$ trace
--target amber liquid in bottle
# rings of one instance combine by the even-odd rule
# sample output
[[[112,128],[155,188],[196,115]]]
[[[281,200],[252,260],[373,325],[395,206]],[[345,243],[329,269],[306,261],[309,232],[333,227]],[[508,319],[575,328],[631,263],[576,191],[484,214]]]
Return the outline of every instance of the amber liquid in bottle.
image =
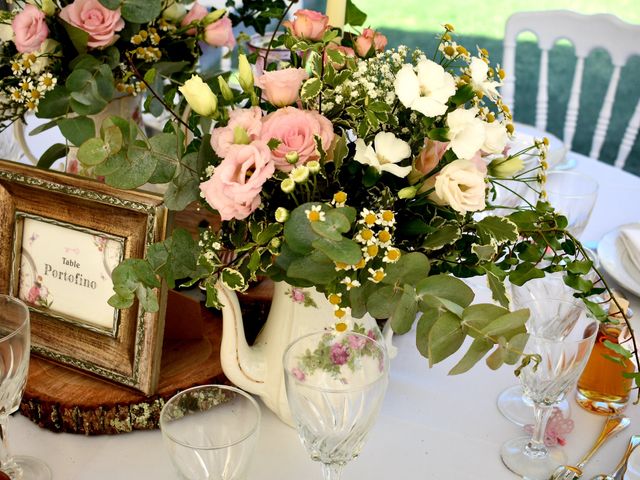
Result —
[[[635,372],[635,367],[632,361],[609,349],[604,344],[605,340],[618,344],[620,340],[621,327],[617,325],[601,325],[590,357],[582,374],[578,381],[576,399],[579,405],[592,412],[607,415],[617,413],[623,410],[628,402],[633,380],[623,377],[623,372]],[[605,355],[619,359],[624,363],[624,366],[607,358]]]

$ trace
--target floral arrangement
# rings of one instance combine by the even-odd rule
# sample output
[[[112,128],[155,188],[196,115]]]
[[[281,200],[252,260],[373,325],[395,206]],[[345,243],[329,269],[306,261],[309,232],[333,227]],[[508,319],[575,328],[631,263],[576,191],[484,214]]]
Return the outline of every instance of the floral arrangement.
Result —
[[[198,40],[216,47],[222,46],[233,47],[235,43],[231,21],[222,9],[210,13],[196,1],[189,10],[181,0],[48,0],[20,1],[16,0],[11,11],[0,12],[0,54],[3,60],[0,65],[0,126],[5,127],[28,112],[34,112],[38,117],[52,119],[42,129],[58,125],[66,139],[73,145],[78,146],[96,135],[96,127],[91,115],[99,113],[115,98],[137,96],[151,86],[159,97],[148,97],[147,107],[156,114],[162,113],[165,104],[172,104],[177,88],[193,72],[201,52]],[[67,153],[69,147],[61,144],[53,147],[42,156],[41,165],[46,167]]]
[[[219,306],[216,283],[241,292],[260,276],[322,291],[334,307],[337,323],[366,315],[389,320],[396,333],[409,332],[417,318],[417,348],[433,365],[459,350],[468,335],[474,341],[451,373],[465,372],[486,355],[490,368],[517,363],[526,340],[524,311],[509,312],[504,280],[518,285],[563,269],[567,282],[601,320],[608,317],[599,304],[587,298],[602,291],[584,276],[593,267],[580,244],[565,229],[568,222],[544,201],[546,140],[541,139],[524,151],[508,152],[508,141],[513,132],[510,112],[497,91],[504,74],[498,66],[492,66],[486,49],[472,54],[453,40],[453,27],[446,24],[435,55],[403,47],[387,50],[385,35],[368,28],[357,30],[366,20],[351,3],[346,19],[351,29],[332,28],[325,14],[300,9],[270,45],[290,52],[289,62],[269,62],[267,50],[264,73],[255,77],[250,64],[257,56],[240,55],[236,86],[223,75],[208,80],[194,75],[180,89],[193,111],[185,124],[169,123],[163,133],[143,139],[128,120],[113,118],[97,140],[81,146],[79,160],[103,166],[107,183],[119,184],[117,164],[142,144],[150,163],[136,170],[134,182],[127,176],[126,186],[137,186],[149,181],[168,184],[165,199],[169,208],[182,209],[195,200],[221,217],[221,227],[204,229],[198,242],[181,229],[163,242],[152,246],[145,260],[127,260],[114,271],[113,307],[126,308],[137,298],[147,310],[159,308],[151,292],[163,277],[169,285],[198,283],[207,291],[207,305]],[[529,186],[538,198],[511,209],[499,204],[498,189],[510,190],[515,181]],[[460,278],[485,275],[496,304],[472,305],[474,293]],[[523,162],[522,154],[538,155],[540,162]],[[526,356],[521,359],[522,365],[538,359]]]

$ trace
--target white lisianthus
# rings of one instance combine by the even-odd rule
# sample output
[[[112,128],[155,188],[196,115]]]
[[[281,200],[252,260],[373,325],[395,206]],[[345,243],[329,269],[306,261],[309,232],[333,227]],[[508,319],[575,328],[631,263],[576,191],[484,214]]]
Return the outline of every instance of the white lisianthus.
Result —
[[[373,147],[371,144],[367,145],[362,139],[357,139],[354,159],[360,163],[371,166],[379,172],[388,172],[399,177],[405,177],[411,172],[411,166],[401,166],[396,164],[411,156],[411,150],[408,143],[398,138],[391,132],[380,132],[374,137]]]
[[[494,81],[488,78],[488,73],[489,67],[487,63],[478,57],[472,57],[469,67],[470,71],[471,84],[476,91],[480,91],[494,101],[498,98],[499,94],[498,95],[497,87],[501,86],[501,82]]]
[[[4,23],[0,23],[0,41],[3,42],[8,42],[12,40],[13,38],[14,33],[11,24]]]
[[[489,123],[484,122],[485,130],[485,139],[482,148],[483,151],[487,153],[491,153],[495,154],[502,153],[508,141],[508,134],[505,126],[501,122],[496,121]]]
[[[417,74],[414,70],[413,66],[405,63],[396,76],[394,86],[396,94],[401,103],[406,107],[419,112],[428,117],[434,117],[445,114],[447,107],[446,103],[456,92],[455,80],[451,74],[446,72],[442,66],[428,59],[421,59],[417,65]]]
[[[217,109],[217,98],[209,86],[198,75],[193,75],[190,79],[185,82],[183,86],[179,87],[179,91],[183,94],[190,107],[197,113],[203,116],[211,116]]]
[[[449,138],[450,142],[449,146],[460,159],[470,159],[484,146],[486,135],[485,123],[477,116],[479,108],[473,107],[468,109],[460,108],[457,109],[447,115],[447,124],[449,128]]]
[[[484,175],[471,160],[455,160],[444,167],[435,178],[435,190],[431,197],[433,200],[442,205],[449,205],[455,210],[463,214],[470,212],[479,211],[484,209],[486,205],[485,198],[486,187]]]

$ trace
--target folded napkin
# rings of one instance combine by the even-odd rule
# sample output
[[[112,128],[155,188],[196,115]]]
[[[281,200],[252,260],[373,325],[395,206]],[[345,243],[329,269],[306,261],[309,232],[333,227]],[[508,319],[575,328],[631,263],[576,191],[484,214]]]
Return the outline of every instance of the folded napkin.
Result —
[[[640,223],[636,224],[628,225],[620,229],[620,238],[624,247],[628,254],[628,256],[633,268],[627,269],[629,273],[634,272],[634,277],[640,280]]]

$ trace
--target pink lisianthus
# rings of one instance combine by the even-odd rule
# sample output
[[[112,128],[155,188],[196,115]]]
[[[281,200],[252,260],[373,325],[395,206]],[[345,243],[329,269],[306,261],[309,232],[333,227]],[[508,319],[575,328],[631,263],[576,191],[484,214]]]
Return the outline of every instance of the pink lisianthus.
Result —
[[[308,78],[307,72],[302,68],[288,68],[286,69],[266,72],[259,77],[255,79],[255,85],[262,89],[262,94],[265,99],[275,106],[282,107],[292,104],[299,99],[299,94],[302,82]]]
[[[315,135],[321,139],[322,148],[328,152],[335,136],[332,123],[325,117],[315,111],[302,110],[292,107],[284,107],[264,117],[262,129],[260,136],[263,141],[268,143],[272,139],[276,139],[281,142],[271,153],[276,166],[280,170],[287,172],[291,171],[293,165],[287,162],[286,155],[291,152],[296,152],[298,156],[298,166],[312,160],[318,160],[320,156],[315,143]]]
[[[295,18],[293,22],[289,21],[282,22],[284,26],[289,29],[292,35],[299,38],[317,41],[321,40],[324,34],[330,26],[328,25],[329,17],[319,12],[306,9],[300,9],[293,14]]]
[[[252,107],[250,108],[232,110],[229,115],[229,121],[227,126],[215,128],[212,133],[211,138],[211,145],[216,154],[222,158],[226,156],[230,147],[235,144],[235,133],[236,128],[242,128],[247,135],[250,142],[254,141],[260,137],[262,126],[261,118],[263,113],[259,107]]]
[[[16,15],[12,22],[12,28],[15,35],[13,40],[17,50],[21,53],[30,53],[39,49],[48,36],[49,30],[45,20],[45,13],[33,5],[27,4],[21,12]]]
[[[195,2],[189,11],[184,17],[181,22],[181,26],[184,27],[194,22],[202,20],[208,13],[208,9],[197,2]],[[191,36],[196,35],[197,31],[195,28],[189,28],[186,33]]]
[[[90,48],[96,48],[105,47],[113,44],[119,36],[115,34],[124,28],[125,22],[121,17],[120,8],[115,10],[111,10],[102,5],[98,0],[76,0],[62,9],[60,13],[60,18],[72,25],[88,33],[88,39],[87,46]]]
[[[428,175],[439,163],[448,148],[449,143],[437,141],[426,138],[424,141],[424,145],[418,156],[414,159],[412,172],[409,176],[410,183],[414,183],[424,176]]]
[[[370,28],[365,28],[361,35],[357,37],[354,43],[354,47],[357,54],[361,57],[366,57],[372,49],[376,52],[382,52],[385,48],[387,44],[387,39],[385,35]]]
[[[236,43],[233,33],[231,20],[227,17],[223,17],[218,20],[217,21],[206,26],[204,30],[204,41],[208,44],[215,47],[220,47],[224,46],[232,49]]]
[[[356,56],[355,52],[352,48],[335,44],[336,43],[329,43],[326,47],[324,54],[323,59],[325,65],[330,62],[335,70],[341,70],[345,66],[347,58],[355,58]],[[345,58],[344,62],[339,63],[331,60],[330,56],[327,54],[328,50],[336,50],[340,52]]]
[[[483,158],[482,151],[478,150],[470,160],[482,174],[486,176],[487,172],[487,164]]]
[[[215,168],[213,176],[208,180],[200,185],[200,189],[209,205],[218,211],[223,221],[234,219],[242,220],[252,213],[261,203],[260,194],[263,185],[273,174],[275,170],[274,164],[270,157],[270,150],[265,143],[258,141],[247,145],[236,145],[229,149],[226,156],[219,166]]]

